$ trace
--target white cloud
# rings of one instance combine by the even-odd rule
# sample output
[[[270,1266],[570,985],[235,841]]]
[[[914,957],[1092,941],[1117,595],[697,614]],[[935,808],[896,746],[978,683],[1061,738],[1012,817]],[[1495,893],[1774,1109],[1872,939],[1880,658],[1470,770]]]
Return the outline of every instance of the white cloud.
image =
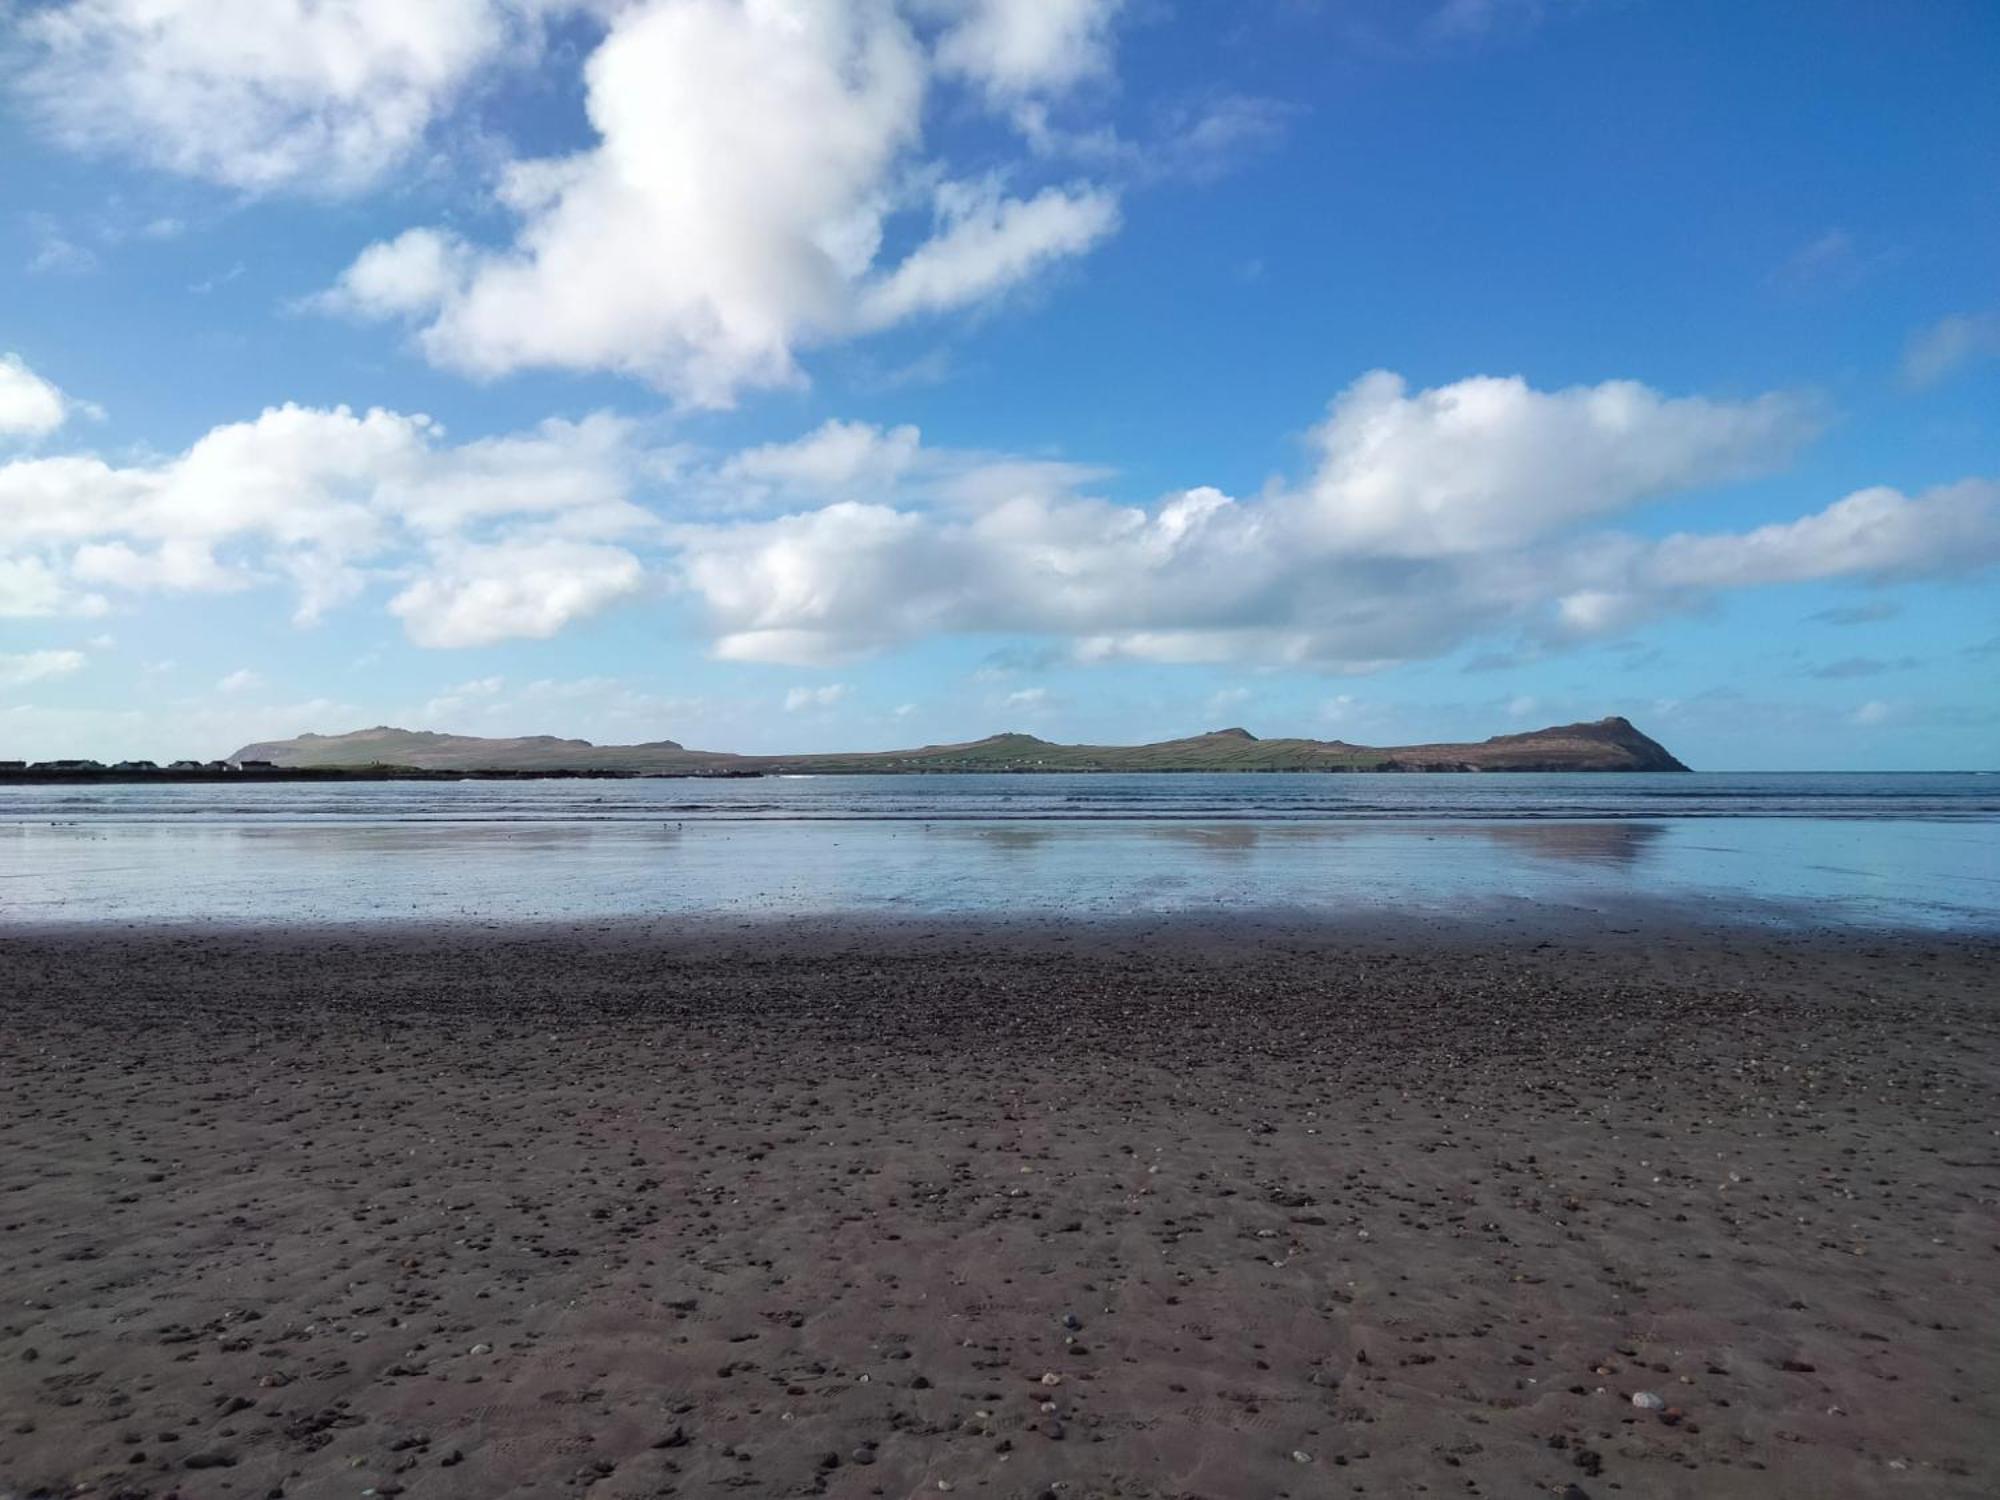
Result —
[[[284,406],[211,431],[177,457],[120,467],[83,454],[0,463],[0,614],[51,614],[100,610],[105,598],[85,589],[213,591],[289,583],[303,623],[361,592],[371,577],[418,573],[399,597],[399,614],[428,643],[484,642],[508,631],[541,636],[638,585],[638,562],[606,541],[657,524],[628,498],[644,461],[628,423],[606,416],[545,423],[532,431],[449,446],[437,424],[420,415]]]
[[[1376,374],[1354,383],[1314,434],[1308,472],[1248,498],[1195,487],[1144,505],[1115,504],[1090,492],[1105,472],[1057,461],[924,447],[917,430],[830,422],[794,441],[723,455],[654,443],[636,424],[604,414],[456,444],[422,415],[283,407],[211,431],[177,456],[123,465],[76,453],[0,463],[0,614],[97,612],[139,590],[292,589],[303,620],[378,587],[413,641],[441,648],[547,636],[654,585],[693,604],[722,659],[820,667],[943,634],[1031,635],[1048,641],[1048,660],[1284,664],[1360,675],[1499,635],[1529,653],[1618,634],[1727,590],[1837,577],[1871,582],[1972,572],[2000,561],[2000,483],[1976,478],[1914,496],[1866,489],[1808,515],[1740,531],[1647,538],[1606,529],[1624,511],[1782,462],[1811,424],[1806,407],[1780,395],[1735,402],[1670,397],[1626,382],[1543,393],[1518,380],[1473,379],[1423,392]]]
[[[1085,186],[1046,189],[1029,201],[1004,197],[994,182],[973,185],[948,184],[939,191],[939,224],[934,236],[864,294],[857,315],[864,326],[885,327],[917,315],[947,312],[976,303],[1028,280],[1048,263],[1083,253],[1115,230],[1118,223],[1117,199],[1110,191]]]
[[[319,303],[360,315],[420,317],[419,345],[436,364],[487,376],[533,367],[614,371],[641,378],[690,405],[727,406],[741,389],[799,384],[799,350],[925,313],[957,308],[1000,294],[1059,258],[1084,251],[1116,224],[1116,204],[1108,190],[1079,185],[1013,199],[989,184],[938,189],[936,232],[895,266],[880,264],[886,228],[921,183],[949,175],[921,154],[924,101],[935,63],[903,13],[887,0],[648,0],[618,9],[585,69],[587,113],[598,143],[572,156],[515,162],[500,185],[500,200],[521,222],[509,248],[477,249],[438,231],[418,230],[366,250]]]
[[[1035,710],[1046,705],[1049,695],[1046,687],[1036,686],[1016,690],[1006,695],[1003,701],[1003,706],[1011,709],[1022,709]]]
[[[81,670],[87,659],[83,652],[71,649],[59,649],[10,654],[0,653],[0,687],[16,687],[69,675]]]
[[[640,589],[644,571],[638,557],[620,548],[572,541],[515,539],[488,545],[453,543],[437,548],[430,571],[395,597],[388,608],[402,620],[415,643],[431,647],[479,646],[514,638],[550,638],[566,625]]]
[[[339,194],[365,187],[414,152],[430,127],[483,65],[531,39],[533,5],[519,0],[62,0],[16,18],[17,87],[34,115],[59,141],[82,151],[123,153],[174,172],[253,192],[290,188]]]
[[[45,558],[35,555],[10,556],[0,553],[0,618],[26,618],[71,615],[89,616],[103,613],[109,607],[103,596],[77,591],[59,569]]]
[[[817,687],[794,687],[787,692],[783,705],[788,713],[831,708],[849,696],[851,688],[845,683],[836,683]]]
[[[1393,376],[1375,374],[1352,385],[1315,435],[1316,469],[1300,484],[1245,503],[1210,488],[1185,491],[1146,509],[1108,504],[1061,486],[999,487],[943,507],[847,500],[762,521],[676,528],[682,581],[708,607],[723,658],[821,664],[939,632],[1025,632],[1069,637],[1083,660],[1306,662],[1358,673],[1448,649],[1475,633],[1510,623],[1572,634],[1606,631],[1658,607],[1650,595],[1631,606],[1633,549],[1622,541],[1545,556],[1548,539],[1646,499],[1770,467],[1789,455],[1811,425],[1800,402],[1775,395],[1740,404],[1667,397],[1629,382],[1543,393],[1518,380],[1475,379],[1412,394]]]
[[[41,437],[59,428],[68,418],[69,404],[61,391],[52,383],[37,374],[16,354],[0,354],[0,437],[10,436]]]
[[[1669,398],[1630,380],[1542,393],[1519,378],[1478,377],[1411,394],[1400,377],[1379,370],[1357,380],[1335,402],[1312,438],[1320,463],[1306,490],[1313,525],[1337,545],[1411,557],[1458,554],[1517,544],[1565,523],[1626,508],[1643,499],[1762,472],[1789,458],[1817,426],[1809,406],[1794,396],[1771,394],[1746,403],[1720,403],[1697,397]]]
[[[917,460],[921,444],[918,428],[906,425],[887,430],[864,423],[830,420],[801,440],[752,447],[731,457],[720,467],[719,478],[747,501],[760,501],[773,496],[822,502],[834,498],[876,497],[893,490]]]
[[[937,52],[940,69],[976,82],[1001,102],[1033,95],[1057,93],[1110,72],[1111,28],[1124,0],[966,0],[957,7],[958,17],[941,38]]]
[[[1973,362],[1989,358],[2000,358],[2000,310],[1980,313],[1950,315],[1913,335],[1905,351],[1900,369],[1904,382],[1915,389],[1937,384]]]
[[[1666,588],[1728,588],[1849,576],[1880,580],[1970,572],[2000,561],[2000,482],[1967,479],[1911,498],[1885,486],[1858,491],[1811,515],[1736,535],[1675,535],[1658,543],[1643,573],[1649,581]]]
[[[227,674],[216,683],[216,691],[228,695],[238,695],[262,686],[264,681],[259,674],[249,668],[242,668]]]
[[[433,313],[469,275],[474,254],[464,241],[453,235],[425,228],[413,228],[392,240],[371,245],[341,274],[333,287],[307,300],[307,307],[365,318],[412,317]]]

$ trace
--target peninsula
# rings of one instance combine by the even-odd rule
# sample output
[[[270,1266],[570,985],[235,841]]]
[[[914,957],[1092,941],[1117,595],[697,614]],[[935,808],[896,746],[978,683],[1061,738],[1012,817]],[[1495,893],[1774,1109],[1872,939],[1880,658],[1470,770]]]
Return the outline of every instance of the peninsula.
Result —
[[[1517,771],[1687,771],[1680,760],[1621,716],[1494,737],[1479,742],[1380,747],[1298,738],[1261,739],[1239,727],[1178,739],[1134,746],[1062,745],[1021,733],[1004,733],[975,741],[890,751],[752,755],[689,749],[671,739],[618,747],[555,737],[485,738],[379,727],[334,735],[303,734],[296,738],[245,745],[231,759],[232,763],[281,769],[390,767],[473,773],[671,775],[936,772]]]

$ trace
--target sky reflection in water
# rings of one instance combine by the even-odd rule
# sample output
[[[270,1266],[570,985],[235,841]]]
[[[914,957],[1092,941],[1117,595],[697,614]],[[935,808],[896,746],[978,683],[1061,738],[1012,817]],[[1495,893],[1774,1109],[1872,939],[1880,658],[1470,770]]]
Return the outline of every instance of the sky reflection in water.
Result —
[[[1011,821],[381,823],[38,821],[0,822],[0,921],[346,921],[487,918],[500,920],[696,914],[763,916],[834,913],[1113,916],[1123,913],[1294,909],[1335,915],[1404,912],[1442,916],[1531,906],[1611,913],[1636,900],[1694,901],[1714,915],[1796,922],[2000,930],[2000,843],[1993,823],[1820,820],[1793,817],[1598,821]]]

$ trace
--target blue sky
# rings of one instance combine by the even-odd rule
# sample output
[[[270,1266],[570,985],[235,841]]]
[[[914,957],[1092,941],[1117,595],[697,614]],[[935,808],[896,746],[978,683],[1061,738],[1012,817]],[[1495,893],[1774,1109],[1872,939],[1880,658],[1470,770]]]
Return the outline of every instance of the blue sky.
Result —
[[[377,724],[761,749],[890,746],[1022,728],[1055,739],[1142,740],[1223,725],[1376,743],[1470,737],[1620,711],[1701,767],[1910,769],[2000,764],[2000,95],[2000,11],[1985,3],[1667,4],[1662,0],[628,0],[31,2],[0,7],[0,756],[220,754],[251,738]]]

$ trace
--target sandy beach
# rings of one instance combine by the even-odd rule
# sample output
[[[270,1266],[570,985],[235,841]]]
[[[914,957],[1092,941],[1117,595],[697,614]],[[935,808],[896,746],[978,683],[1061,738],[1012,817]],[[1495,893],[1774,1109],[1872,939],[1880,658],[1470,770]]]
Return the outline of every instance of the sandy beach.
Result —
[[[13,932],[0,949],[0,1496],[144,1497],[849,1496],[1141,1497],[1408,1496],[1987,1496],[2000,1491],[2000,1036],[1991,939],[1730,931],[1634,920],[1621,931],[1181,919],[1081,927],[945,923]]]

